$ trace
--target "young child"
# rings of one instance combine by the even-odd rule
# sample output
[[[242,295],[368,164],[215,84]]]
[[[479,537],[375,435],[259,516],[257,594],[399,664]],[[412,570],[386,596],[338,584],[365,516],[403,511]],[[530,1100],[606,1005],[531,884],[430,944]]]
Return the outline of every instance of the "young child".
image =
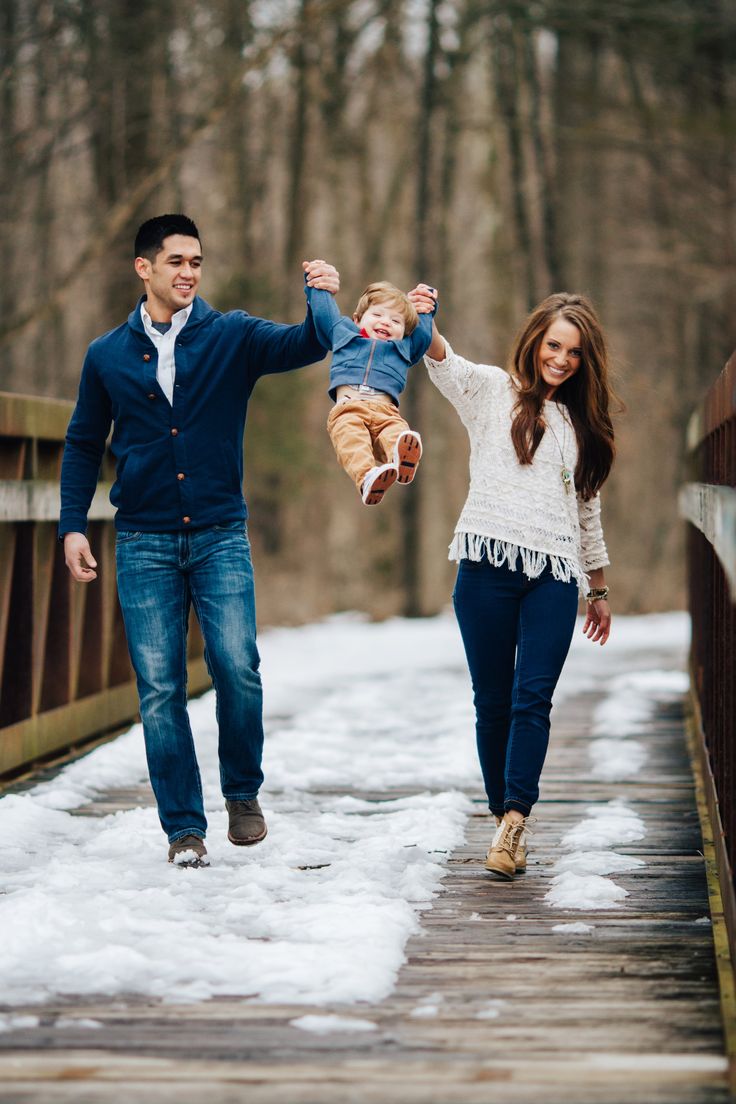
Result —
[[[333,350],[329,392],[335,404],[327,420],[327,427],[340,464],[356,484],[365,505],[380,504],[387,489],[396,481],[406,485],[413,480],[422,452],[421,438],[399,414],[399,395],[404,389],[409,368],[423,357],[431,341],[433,312],[419,315],[405,294],[389,282],[379,282],[368,285],[359,301],[352,319],[340,314],[332,293],[307,286],[306,293],[319,340]]]

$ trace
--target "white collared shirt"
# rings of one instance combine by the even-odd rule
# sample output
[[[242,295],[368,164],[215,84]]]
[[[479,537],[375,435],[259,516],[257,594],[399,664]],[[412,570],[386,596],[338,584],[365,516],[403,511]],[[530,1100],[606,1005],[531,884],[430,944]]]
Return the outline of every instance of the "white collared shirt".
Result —
[[[188,320],[193,304],[173,314],[170,329],[163,334],[155,328],[149,315],[144,302],[140,308],[141,317],[146,333],[154,343],[158,351],[157,380],[172,407],[176,369],[175,364],[175,345],[176,339]]]

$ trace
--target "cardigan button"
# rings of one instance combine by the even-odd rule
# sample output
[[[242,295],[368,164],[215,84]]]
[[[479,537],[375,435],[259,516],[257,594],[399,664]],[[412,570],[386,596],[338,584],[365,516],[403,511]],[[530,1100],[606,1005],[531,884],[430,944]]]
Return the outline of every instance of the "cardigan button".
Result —
[[[191,518],[188,516],[183,516],[182,520],[184,524],[188,524],[191,522]]]
[[[143,358],[144,362],[148,362],[152,359],[151,358],[150,354],[147,353],[143,354]]]
[[[155,393],[149,393],[147,397],[148,397],[149,400],[155,400],[156,396]]]
[[[179,472],[181,473],[177,473],[177,479],[182,482],[185,478],[185,473]]]
[[[179,432],[177,428],[172,428],[170,432],[172,437],[173,436],[177,436]]]

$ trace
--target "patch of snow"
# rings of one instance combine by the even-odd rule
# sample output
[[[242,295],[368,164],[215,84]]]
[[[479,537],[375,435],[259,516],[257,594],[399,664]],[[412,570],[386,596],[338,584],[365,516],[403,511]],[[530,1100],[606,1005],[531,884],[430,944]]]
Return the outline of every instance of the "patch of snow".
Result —
[[[689,678],[686,672],[681,670],[648,670],[628,672],[613,679],[610,684],[609,694],[595,710],[594,733],[614,737],[623,737],[638,733],[650,717],[657,703],[677,700],[687,693],[689,686]]]
[[[555,863],[553,868],[556,873],[563,873],[568,870],[580,875],[593,874],[603,876],[613,873],[625,872],[644,866],[644,861],[636,857],[623,855],[612,851],[575,851],[577,852],[561,856]]]
[[[729,1066],[728,1058],[722,1055],[710,1054],[664,1054],[660,1053],[650,1054],[632,1054],[590,1053],[581,1060],[587,1065],[598,1069],[661,1072],[725,1072]]]
[[[431,1018],[437,1015],[444,998],[442,992],[432,992],[419,1000],[417,1004],[409,1013],[410,1017],[415,1018]]]
[[[637,775],[641,770],[647,758],[647,752],[643,744],[635,740],[607,739],[593,740],[588,747],[593,764],[591,773],[593,778],[603,781],[621,781]]]
[[[14,1014],[0,1014],[0,1032],[9,1032],[17,1030],[30,1029],[38,1027],[40,1023],[39,1017],[34,1015]]]
[[[703,925],[712,925],[712,921],[711,917],[707,916],[703,916],[693,921],[694,924]]]
[[[615,800],[600,806],[588,807],[585,818],[563,837],[562,847],[571,853],[560,858],[555,865],[556,875],[545,899],[553,907],[573,909],[603,909],[619,907],[627,892],[605,877],[611,873],[622,872],[644,866],[642,860],[617,854],[611,848],[636,842],[646,835],[643,820],[622,801]],[[593,778],[608,782],[620,781],[639,775],[647,757],[646,745],[631,738],[643,732],[658,703],[679,699],[688,691],[689,679],[685,670],[658,669],[626,671],[608,677],[609,693],[594,713],[593,733],[597,737],[589,745]],[[622,627],[623,644],[631,652],[638,641],[651,649],[653,640],[666,640],[670,655],[673,648],[682,652],[682,664],[689,634],[689,620],[686,615],[669,614],[643,619],[632,619]]]
[[[201,860],[194,849],[187,849],[176,853],[172,861],[174,866],[191,866],[192,864],[207,865],[207,859]]]
[[[617,908],[629,893],[604,875],[634,869],[643,865],[642,861],[630,856],[622,856],[605,849],[642,839],[646,833],[643,821],[632,809],[620,800],[614,800],[601,805],[587,807],[587,817],[562,837],[562,846],[572,853],[557,860],[555,868],[558,872],[552,880],[552,885],[545,898],[550,906],[563,909],[594,910]]]
[[[0,861],[6,890],[0,900],[0,928],[4,933],[0,988],[5,1003],[39,1003],[60,994],[137,994],[173,1001],[200,1001],[220,994],[241,995],[268,1001],[323,1004],[336,1001],[379,1000],[389,994],[404,957],[404,942],[419,928],[418,911],[428,906],[438,889],[446,854],[461,842],[471,803],[462,793],[425,794],[376,804],[300,793],[264,802],[270,833],[263,843],[245,852],[227,843],[225,809],[211,815],[210,868],[183,871],[166,862],[166,843],[153,808],[141,808],[101,818],[78,817],[39,805],[28,795],[10,795],[0,803]]]
[[[631,808],[621,801],[613,800],[602,805],[588,807],[586,818],[573,828],[563,837],[562,846],[569,849],[601,850],[607,847],[631,843],[641,839],[647,834],[643,821]]]
[[[554,925],[551,929],[553,932],[571,934],[586,934],[591,933],[595,930],[593,925],[590,925],[583,922],[571,922]]]
[[[54,1022],[54,1027],[66,1029],[98,1029],[104,1026],[102,1022],[97,1020],[86,1018],[60,1017]]]
[[[339,1032],[369,1032],[377,1029],[377,1024],[369,1020],[337,1015],[318,1015],[307,1015],[291,1020],[290,1024],[298,1029],[318,1034],[329,1034]]]
[[[544,898],[554,907],[565,909],[594,910],[605,910],[619,907],[622,900],[628,896],[628,892],[605,877],[597,875],[581,875],[568,871],[553,879],[552,887]]]
[[[663,650],[679,653],[684,668],[691,635],[691,624],[689,614],[685,611],[673,611],[664,613],[639,616],[621,616],[616,618],[611,634],[604,648],[595,650],[579,630],[573,637],[572,651],[576,653],[588,649],[611,655],[615,650],[630,654],[636,651],[650,651],[657,648],[661,641]]]
[[[500,1017],[507,1002],[502,999],[496,999],[485,1002],[476,1013],[474,1018],[483,1020],[488,1019],[495,1019]]]
[[[591,742],[589,750],[593,765],[592,776],[605,781],[623,780],[638,774],[646,761],[647,753],[645,745],[629,738],[643,732],[658,703],[680,699],[687,691],[690,679],[684,670],[652,670],[628,672],[611,679],[609,695],[597,706],[594,716],[593,734],[602,737]]]

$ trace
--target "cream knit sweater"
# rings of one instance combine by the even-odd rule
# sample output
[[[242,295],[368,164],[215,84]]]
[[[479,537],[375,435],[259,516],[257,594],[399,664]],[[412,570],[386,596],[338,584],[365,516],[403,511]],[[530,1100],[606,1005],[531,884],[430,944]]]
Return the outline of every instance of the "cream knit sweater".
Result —
[[[531,465],[520,465],[510,436],[511,414],[516,398],[510,376],[500,367],[475,364],[455,354],[447,343],[444,361],[424,357],[433,383],[455,407],[468,432],[470,443],[470,488],[450,545],[449,558],[479,560],[485,555],[497,567],[505,563],[514,571],[520,559],[522,572],[532,579],[539,576],[549,562],[555,578],[565,581],[575,580],[582,591],[588,588],[587,573],[609,563],[601,526],[599,494],[587,502],[579,498],[572,483],[567,491],[562,479],[562,468],[574,475],[577,459],[577,445],[574,429],[563,404],[546,401],[543,415],[548,426]]]

